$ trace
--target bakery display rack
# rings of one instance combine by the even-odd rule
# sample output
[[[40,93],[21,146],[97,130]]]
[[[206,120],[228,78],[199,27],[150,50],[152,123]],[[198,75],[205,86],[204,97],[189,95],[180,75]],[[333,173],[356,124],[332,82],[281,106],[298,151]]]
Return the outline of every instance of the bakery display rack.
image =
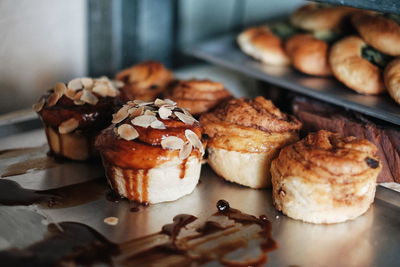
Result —
[[[222,66],[249,76],[287,89],[292,91],[359,112],[400,126],[400,106],[387,95],[373,96],[360,95],[345,86],[333,78],[323,78],[308,76],[297,71],[290,67],[285,67],[269,66],[255,60],[244,54],[239,48],[236,43],[236,38],[237,34],[229,34],[202,42],[191,47],[186,48],[185,52],[190,55],[214,64]]]

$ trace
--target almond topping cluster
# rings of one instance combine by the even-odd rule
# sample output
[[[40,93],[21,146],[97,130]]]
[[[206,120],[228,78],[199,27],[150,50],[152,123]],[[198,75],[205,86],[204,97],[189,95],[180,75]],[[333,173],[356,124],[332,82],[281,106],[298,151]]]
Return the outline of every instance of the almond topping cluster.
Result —
[[[116,97],[119,93],[118,88],[122,87],[123,83],[119,81],[112,81],[104,76],[96,79],[88,78],[77,78],[69,81],[67,85],[60,82],[55,85],[51,93],[47,99],[41,98],[38,103],[33,105],[33,109],[38,112],[46,105],[49,107],[56,105],[60,98],[64,95],[73,101],[75,105],[83,105],[85,104],[96,105],[99,100],[97,95],[104,97]]]
[[[197,120],[185,109],[177,107],[175,102],[169,99],[162,100],[157,98],[154,102],[147,102],[140,100],[129,101],[113,115],[112,123],[117,124],[127,119],[130,119],[131,124],[127,123],[119,125],[116,129],[116,133],[120,138],[130,141],[140,136],[134,126],[146,128],[150,127],[154,129],[164,130],[166,127],[164,123],[156,117],[158,117],[164,120],[173,119],[177,119],[189,125],[193,125]],[[190,154],[193,148],[197,148],[203,156],[204,152],[204,148],[198,136],[190,129],[185,130],[186,142],[180,138],[175,136],[171,136],[165,137],[161,142],[162,149],[176,150],[180,150],[179,157],[181,159],[187,158]]]

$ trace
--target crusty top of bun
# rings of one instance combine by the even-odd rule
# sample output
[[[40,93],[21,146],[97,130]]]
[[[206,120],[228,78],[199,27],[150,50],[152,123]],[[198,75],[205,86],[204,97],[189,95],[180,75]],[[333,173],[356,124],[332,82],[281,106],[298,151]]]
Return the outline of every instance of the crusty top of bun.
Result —
[[[297,9],[291,16],[290,19],[293,25],[302,29],[311,31],[326,30],[337,29],[343,21],[344,17],[357,9],[341,6],[337,6],[323,5],[315,3],[311,3]]]
[[[315,133],[311,133],[304,139],[282,149],[276,163],[279,170],[284,176],[301,176],[313,181],[324,179],[330,179],[325,182],[334,183],[344,183],[357,182],[365,177],[369,177],[367,173],[381,170],[381,165],[377,156],[377,147],[372,143],[364,139],[360,139],[351,136],[347,137],[342,137],[337,134],[325,130],[321,130]]]
[[[154,61],[146,61],[123,70],[116,75],[116,79],[124,82],[131,92],[137,94],[144,94],[148,89],[159,92],[163,90],[168,83],[172,80],[173,76],[172,72],[165,68],[160,62]]]
[[[400,50],[399,46],[400,38],[400,25],[394,20],[385,17],[381,15],[368,13],[364,12],[360,12],[352,15],[351,20],[354,26],[365,41],[367,43],[373,47],[381,52],[392,56],[396,56],[400,55]]]
[[[261,96],[251,99],[242,98],[229,100],[212,112],[202,116],[201,121],[205,123],[209,121],[213,122],[220,121],[246,127],[258,129],[267,132],[284,132],[297,130],[301,128],[301,123],[295,118],[282,112],[270,101]]]

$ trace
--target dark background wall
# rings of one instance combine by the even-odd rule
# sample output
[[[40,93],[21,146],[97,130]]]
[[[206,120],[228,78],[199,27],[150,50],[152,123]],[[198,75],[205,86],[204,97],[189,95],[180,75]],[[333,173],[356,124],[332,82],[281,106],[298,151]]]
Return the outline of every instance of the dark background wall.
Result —
[[[116,71],[140,61],[151,59],[161,61],[169,67],[174,68],[193,63],[194,59],[183,56],[182,49],[207,39],[229,32],[237,31],[248,25],[261,23],[271,18],[282,16],[292,11],[295,7],[305,1],[299,0],[134,0],[88,0],[88,72],[90,76],[113,75]]]

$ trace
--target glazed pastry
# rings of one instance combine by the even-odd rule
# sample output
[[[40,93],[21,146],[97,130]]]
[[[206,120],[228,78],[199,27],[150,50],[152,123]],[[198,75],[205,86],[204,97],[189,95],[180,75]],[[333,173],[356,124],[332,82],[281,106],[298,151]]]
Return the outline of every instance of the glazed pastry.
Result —
[[[285,47],[288,55],[294,67],[298,70],[302,72],[310,75],[323,76],[330,76],[332,72],[329,64],[328,57],[329,46],[328,42],[319,39],[315,37],[311,34],[296,34],[287,40]]]
[[[304,30],[311,31],[319,31],[336,29],[340,29],[345,18],[357,10],[353,8],[341,6],[337,6],[315,3],[311,3],[297,9],[291,16],[290,19],[291,22],[294,26]]]
[[[207,147],[208,155],[208,162],[215,172],[226,180],[230,181],[253,188],[262,188],[270,186],[270,163],[276,156],[280,148],[298,140],[298,131],[301,127],[301,123],[293,117],[285,114],[275,107],[272,102],[262,97],[258,97],[254,99],[232,99],[215,109],[213,112],[202,115],[200,120],[206,134],[209,138]]]
[[[352,16],[351,20],[354,26],[366,43],[381,52],[393,56],[400,56],[400,49],[399,45],[400,41],[400,31],[399,18],[394,15],[390,15],[384,16],[376,14],[361,13],[357,13]]]
[[[387,63],[387,58],[377,51],[367,46],[365,42],[358,36],[349,36],[335,43],[330,51],[329,60],[334,76],[348,87],[362,94],[369,95],[374,95],[382,93],[385,91],[382,75],[382,69]]]
[[[177,105],[188,110],[191,114],[195,115],[199,115],[208,111],[216,106],[220,103],[232,97],[231,93],[226,89],[222,83],[210,81],[211,80],[199,80],[194,79],[190,80],[184,80],[178,81],[172,84],[168,89],[164,95],[165,97],[174,101],[178,104]]]
[[[124,87],[121,89],[122,93],[121,95],[124,101],[134,100],[137,99],[145,101],[153,101],[165,90],[167,85],[173,80],[173,76],[172,72],[165,68],[161,63],[154,61],[146,61],[133,66],[120,72],[116,75],[116,79],[125,83]]]
[[[108,180],[113,189],[120,195],[129,199],[142,203],[156,203],[175,200],[193,191],[199,180],[202,158],[204,150],[201,140],[201,128],[198,122],[185,110],[178,108],[175,103],[170,100],[162,100],[158,99],[154,102],[131,101],[124,105],[118,112],[113,115],[112,125],[103,131],[96,139],[96,147],[101,155]]]
[[[396,102],[400,104],[400,58],[396,58],[396,59],[389,63],[385,69],[384,74],[384,82],[387,89],[390,95]]]
[[[374,199],[377,177],[381,169],[381,165],[377,155],[377,149],[375,145],[366,140],[353,137],[343,137],[328,131],[322,130],[316,133],[312,133],[302,140],[286,147],[281,150],[278,157],[271,163],[271,168],[274,206],[280,211],[292,218],[312,223],[337,223],[356,218],[367,211]]]
[[[42,97],[33,107],[42,119],[50,149],[53,154],[74,160],[86,160],[97,155],[93,146],[94,142],[94,138],[100,131],[108,126],[112,116],[114,106],[119,103],[119,92],[118,88],[122,86],[121,82],[111,81],[107,77],[102,77],[98,79],[86,78],[80,78],[74,79],[66,84],[62,83],[58,83]]]
[[[290,62],[284,48],[282,39],[276,34],[267,26],[258,26],[249,28],[242,32],[237,38],[237,42],[241,50],[246,54],[266,64],[271,65],[282,66],[289,65]]]

